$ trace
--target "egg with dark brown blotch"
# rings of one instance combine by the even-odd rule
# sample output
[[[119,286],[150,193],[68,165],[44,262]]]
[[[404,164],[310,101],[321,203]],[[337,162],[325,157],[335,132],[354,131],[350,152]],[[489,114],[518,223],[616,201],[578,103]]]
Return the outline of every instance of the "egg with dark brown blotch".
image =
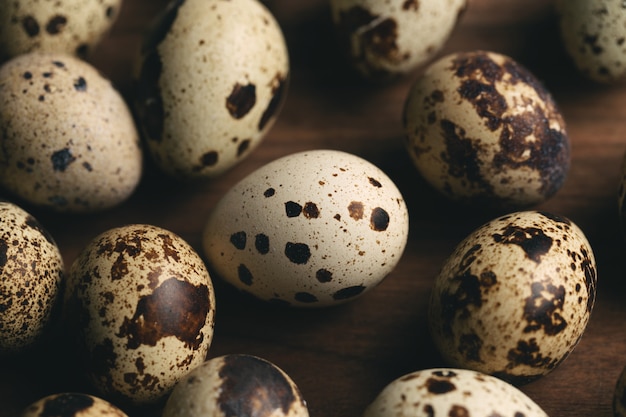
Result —
[[[281,109],[286,93],[289,76],[289,61],[287,46],[280,26],[269,10],[259,0],[187,0],[172,1],[146,37],[134,77],[136,82],[135,107],[148,150],[155,164],[168,174],[182,179],[216,177],[240,162],[256,148],[272,127]]]
[[[367,408],[362,417],[426,417],[441,416],[460,417],[479,416],[548,417],[546,413],[529,397],[522,391],[501,379],[471,370],[448,368],[434,368],[415,371],[400,377],[385,386],[375,399]]]
[[[438,350],[449,366],[472,369],[499,377],[516,384],[530,382],[554,370],[574,349],[585,332],[595,302],[597,275],[594,254],[582,230],[568,218],[544,212],[524,211],[509,214],[490,221],[475,230],[460,243],[445,262],[433,285],[428,316],[432,336]]]
[[[349,62],[356,71],[365,78],[371,80],[385,80],[406,74],[429,62],[444,46],[450,36],[467,4],[467,0],[395,0],[389,1],[367,0],[330,0],[333,21],[336,28],[337,37]]]
[[[37,344],[51,328],[56,310],[61,300],[61,289],[64,279],[64,262],[56,242],[47,230],[30,214],[20,207],[10,202],[0,200],[0,353],[4,354],[20,352]]]
[[[306,403],[294,381],[280,368],[267,360],[252,355],[242,354],[228,354],[223,356],[212,358],[193,370],[178,383],[169,397],[163,411],[163,417],[198,417],[211,416],[218,417],[241,416],[303,417],[309,417]]]
[[[49,52],[69,54],[84,58],[88,58],[107,34],[118,18],[123,0],[69,0],[57,1],[15,0],[8,2],[4,2],[0,10],[0,60],[31,52]]]
[[[421,77],[416,80],[408,93],[403,114],[407,150],[419,174],[435,189],[450,200],[480,207],[511,210],[525,209],[549,199],[562,187],[570,167],[570,144],[563,117],[550,93],[530,71],[509,57],[486,51],[470,51],[450,54],[441,58],[429,66]]]
[[[148,404],[156,402],[168,393],[180,378],[204,361],[213,337],[215,306],[215,297],[211,279],[202,260],[189,244],[176,234],[158,227],[144,224],[134,224],[111,229],[94,238],[77,257],[70,269],[65,299],[65,319],[69,324],[69,332],[75,334],[75,347],[84,360],[85,372],[104,398],[113,400],[117,403]]]
[[[116,406],[103,399],[87,394],[75,392],[63,392],[65,393],[52,394],[38,400],[26,407],[23,411],[20,417],[50,417],[54,416],[77,417],[127,417],[127,414]]]
[[[379,168],[363,158],[341,151],[319,149],[291,154],[277,159],[254,171],[229,190],[209,213],[203,236],[203,246],[208,264],[218,277],[240,290],[265,301],[297,307],[324,307],[344,303],[356,299],[375,287],[393,270],[400,260],[407,242],[409,222],[406,204],[394,182]]]
[[[139,136],[129,109],[120,93],[91,65],[77,58],[63,54],[31,53],[14,58],[0,67],[0,128],[2,143],[0,150],[0,185],[18,197],[34,205],[61,212],[92,212],[104,210],[123,203],[134,192],[141,178],[143,157]]]

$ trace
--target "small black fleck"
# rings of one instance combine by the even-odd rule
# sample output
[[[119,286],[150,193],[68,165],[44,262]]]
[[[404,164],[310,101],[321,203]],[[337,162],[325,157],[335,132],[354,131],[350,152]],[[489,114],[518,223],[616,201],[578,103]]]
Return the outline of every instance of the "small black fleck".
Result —
[[[253,284],[253,278],[252,274],[249,270],[244,264],[240,264],[238,267],[238,276],[240,281],[245,284],[249,286]]]
[[[297,243],[287,242],[285,249],[285,254],[290,261],[297,264],[306,264],[310,258],[311,254],[309,246],[303,243]]]
[[[292,201],[289,201],[285,203],[285,208],[287,217],[295,217],[299,216],[302,211],[302,207],[301,205],[297,203]]]
[[[339,290],[333,294],[333,299],[338,300],[343,300],[357,296],[364,291],[366,287],[362,285],[356,285],[358,286],[353,286],[345,288]]]
[[[240,232],[233,233],[230,237],[230,241],[237,249],[241,250],[245,249],[247,238],[245,231],[238,231]]]
[[[87,90],[87,84],[85,79],[81,76],[76,80],[75,81],[73,85],[75,90],[83,92]]]
[[[294,299],[297,301],[305,303],[311,303],[318,302],[318,301],[317,297],[312,294],[305,292],[299,292],[295,294]]]
[[[267,188],[269,189],[265,190],[264,195],[266,197],[271,197],[275,195],[275,189],[273,188]]]
[[[32,73],[28,71],[26,71],[25,73],[24,71],[23,78],[28,80],[32,79]]]
[[[54,171],[64,172],[70,164],[76,160],[76,159],[68,148],[64,148],[53,153],[51,159]]]
[[[255,247],[260,254],[266,254],[269,252],[270,248],[269,238],[267,235],[263,234],[257,234],[255,238]]]

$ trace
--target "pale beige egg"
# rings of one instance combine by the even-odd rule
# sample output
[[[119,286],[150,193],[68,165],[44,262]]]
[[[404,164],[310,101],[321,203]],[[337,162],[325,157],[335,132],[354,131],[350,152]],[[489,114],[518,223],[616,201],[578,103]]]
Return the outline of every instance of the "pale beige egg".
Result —
[[[79,417],[127,417],[129,416],[116,406],[100,398],[87,394],[75,392],[66,392],[57,394],[51,394],[36,401],[24,409],[20,417],[47,417],[56,416]]]

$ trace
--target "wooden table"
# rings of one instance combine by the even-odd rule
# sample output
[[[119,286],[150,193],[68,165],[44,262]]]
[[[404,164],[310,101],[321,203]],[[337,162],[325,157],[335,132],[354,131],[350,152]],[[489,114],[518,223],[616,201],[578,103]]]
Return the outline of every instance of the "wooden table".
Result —
[[[264,142],[249,158],[215,181],[181,184],[149,169],[136,193],[124,204],[105,213],[85,215],[57,215],[38,211],[34,213],[56,238],[68,266],[88,241],[106,229],[128,223],[150,223],[178,233],[200,251],[201,229],[212,206],[234,183],[273,158],[303,150],[326,147],[351,152],[370,160],[388,173],[404,194],[410,213],[411,227],[408,245],[400,264],[379,287],[347,305],[322,310],[285,310],[246,299],[216,282],[218,305],[216,330],[209,356],[231,353],[252,353],[276,363],[296,381],[309,406],[311,417],[357,417],[382,388],[393,379],[414,370],[442,365],[427,332],[426,312],[429,289],[443,261],[461,239],[489,218],[479,210],[467,211],[439,197],[418,177],[402,145],[401,111],[408,89],[417,73],[387,85],[367,85],[356,80],[342,66],[333,38],[328,7],[325,0],[272,0],[266,2],[282,25],[290,49],[292,76],[285,107]],[[553,93],[567,121],[573,151],[572,168],[561,192],[539,207],[571,218],[586,232],[597,257],[599,276],[597,303],[585,335],[571,356],[550,375],[521,388],[552,416],[611,416],[611,400],[616,379],[626,362],[626,260],[618,219],[616,198],[626,140],[626,86],[598,86],[579,77],[564,54],[548,0],[473,0],[442,53],[460,50],[487,49],[510,55],[533,71]],[[56,349],[48,348],[16,358],[0,360],[0,416],[13,416],[24,406],[44,395],[67,390],[88,390],[72,371],[72,360]],[[93,61],[126,95],[129,90],[129,72],[140,37],[165,0],[126,0],[120,19]],[[129,411],[132,417],[159,415],[157,410]]]

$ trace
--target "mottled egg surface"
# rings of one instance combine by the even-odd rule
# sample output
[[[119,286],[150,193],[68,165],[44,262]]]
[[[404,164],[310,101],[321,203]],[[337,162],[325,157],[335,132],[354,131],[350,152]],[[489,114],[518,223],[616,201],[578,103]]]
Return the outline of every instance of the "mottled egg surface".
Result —
[[[33,403],[24,409],[20,417],[128,417],[125,413],[117,407],[110,403],[100,398],[94,396],[81,393],[69,392],[54,394],[45,397]]]
[[[0,201],[0,353],[9,353],[18,352],[37,343],[48,329],[53,320],[53,314],[61,298],[61,288],[64,278],[64,263],[56,242],[46,229],[30,214],[15,204],[5,201]]]
[[[104,398],[126,403],[145,404],[155,402],[169,392],[180,378],[204,361],[213,337],[215,302],[212,282],[201,258],[182,238],[164,229],[149,225],[137,224],[110,229],[92,240],[80,254],[71,266],[66,293],[66,319],[70,324],[69,329],[75,335],[77,349],[84,359],[86,372]]]
[[[597,82],[606,83],[612,83],[626,80],[626,3],[622,1],[610,0],[557,0],[555,3],[558,14],[562,40],[566,50],[572,59],[577,69],[588,78]]]
[[[418,171],[426,181],[445,196],[455,201],[481,206],[512,209],[522,209],[542,202],[554,195],[564,183],[570,166],[570,146],[564,120],[551,95],[529,71],[509,57],[486,51],[471,51],[451,54],[441,58],[429,66],[423,75],[416,80],[408,93],[403,114],[407,149]]]
[[[519,417],[547,417],[546,413],[530,398],[526,394],[503,380],[471,370],[448,368],[437,368],[416,371],[405,375],[393,381],[384,388],[364,412],[363,417],[431,417],[435,416],[468,417],[504,416]]]
[[[309,417],[306,403],[294,381],[281,369],[271,362],[255,356],[243,354],[229,354],[210,359],[192,371],[179,382],[168,399],[162,417],[202,417],[206,416],[221,417],[239,416],[280,417]]]
[[[217,176],[237,163],[252,152],[266,135],[280,111],[287,87],[289,74],[288,52],[281,28],[271,13],[258,0],[187,0],[172,2],[144,43],[141,62],[138,69],[136,103],[139,121],[152,157],[158,166],[171,175],[184,178]]]
[[[4,1],[0,11],[0,61],[22,54],[36,51],[62,53],[74,55],[84,58],[88,56],[106,35],[117,19],[123,0],[73,0],[51,1],[27,0]]]
[[[583,232],[569,219],[545,212],[525,211],[502,216],[481,226],[464,239],[445,262],[433,285],[429,309],[429,320],[433,341],[449,366],[473,369],[500,377],[517,384],[529,382],[548,373],[560,364],[576,346],[585,331],[596,297],[596,265],[593,252]]]
[[[333,305],[351,300],[377,285],[392,271],[400,259],[406,244],[408,232],[408,213],[403,197],[391,179],[375,165],[355,155],[338,151],[322,149],[291,154],[273,161],[253,172],[227,192],[210,213],[204,232],[204,250],[209,264],[221,278],[238,288],[263,300],[300,307],[317,307]]]
[[[337,30],[337,34],[352,65],[361,75],[369,79],[383,79],[407,73],[430,61],[442,48],[454,29],[459,16],[466,6],[466,0],[393,0],[389,1],[367,0],[330,0],[332,17]]]
[[[0,185],[30,203],[56,211],[81,212],[104,210],[122,202],[130,196],[140,181],[143,163],[139,137],[131,114],[122,97],[107,80],[91,65],[77,58],[61,54],[32,53],[15,57],[0,68],[0,136],[2,143],[0,150]]]

